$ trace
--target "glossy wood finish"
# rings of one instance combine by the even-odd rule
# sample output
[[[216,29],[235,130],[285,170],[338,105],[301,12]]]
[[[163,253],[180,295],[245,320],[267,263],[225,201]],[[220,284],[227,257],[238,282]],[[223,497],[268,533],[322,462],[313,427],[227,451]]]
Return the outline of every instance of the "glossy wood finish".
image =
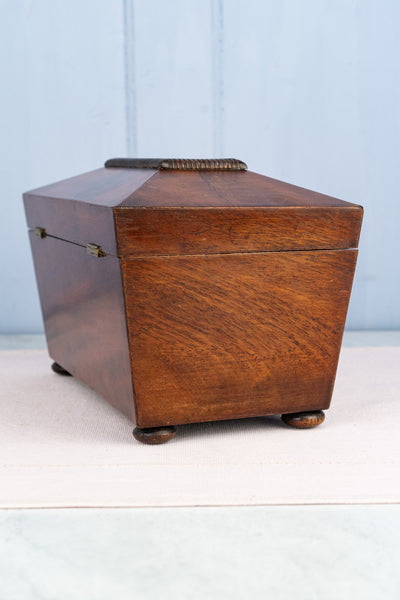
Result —
[[[292,207],[345,207],[350,205],[341,200],[308,190],[249,171],[215,172],[183,172],[157,171],[127,199],[117,205],[121,207],[234,207],[281,206]],[[117,173],[120,169],[111,169]]]
[[[60,365],[56,362],[53,362],[51,366],[52,369],[56,374],[64,376],[71,376],[71,374]]]
[[[125,258],[132,256],[253,252],[296,250],[357,248],[362,212],[362,208],[355,206],[350,206],[345,208],[305,207],[208,208],[175,209],[171,208],[137,209],[115,209],[115,216],[118,239],[119,254]]]
[[[114,220],[112,208],[84,203],[76,201],[32,196],[25,194],[25,203],[28,227],[33,229],[38,226],[45,229],[47,233],[63,240],[84,246],[88,243],[95,243],[101,246],[107,254],[117,255],[117,247],[114,228]]]
[[[342,248],[357,247],[363,208],[340,200],[246,171],[218,172],[166,172],[149,169],[130,169],[104,168],[27,192],[24,196],[28,227],[44,227],[50,235],[84,245],[91,242],[102,246],[106,253],[125,257],[140,255],[276,251],[281,250]],[[114,233],[114,218],[117,231],[118,245]]]
[[[132,364],[135,386],[138,427],[144,427],[315,410],[329,408],[357,253],[356,250],[167,257],[123,260],[122,264]]]
[[[172,426],[163,427],[143,429],[136,427],[133,431],[133,435],[136,440],[144,444],[153,445],[157,445],[165,443],[171,440],[175,436],[176,432],[176,428]]]
[[[99,259],[89,255],[83,247],[49,237],[40,239],[31,232],[30,236],[49,352],[50,356],[72,375],[93,389],[135,422],[135,415],[123,295],[119,262],[117,258],[108,256]]]
[[[23,195],[29,197],[39,197],[53,199],[63,199],[96,205],[110,207],[117,206],[121,203],[128,200],[134,192],[138,189],[151,177],[155,174],[156,170],[142,169],[113,169],[101,168],[95,170],[32,190]]]
[[[26,192],[24,198],[38,198],[61,199],[100,206],[111,207],[239,207],[276,206],[295,207],[341,207],[358,206],[342,200],[248,171],[216,172],[195,172],[159,171],[155,169],[134,169],[102,168]]]
[[[304,429],[313,428],[323,423],[325,419],[324,411],[315,411],[313,412],[304,412],[289,414],[283,414],[282,417],[283,422],[288,425],[295,428]]]
[[[357,253],[362,207],[247,172],[160,172],[150,169],[109,169],[98,170],[24,194],[28,226],[45,228],[48,235],[42,239],[30,234],[50,356],[72,375],[95,390],[139,426],[134,437],[146,443],[161,443],[174,433],[169,427],[184,423],[280,414],[295,423],[312,421],[286,416],[329,408]],[[88,255],[85,246],[89,243],[99,244],[107,254],[101,258]]]
[[[83,245],[91,242],[102,246],[105,252],[117,256],[117,249],[113,211],[112,207],[126,199],[155,172],[151,170],[111,169],[100,169],[85,174],[30,191],[24,194],[25,209],[28,227],[33,228],[39,226],[45,228],[48,234]]]
[[[118,254],[126,258],[130,256],[248,252],[348,248],[357,247],[362,215],[362,207],[249,172],[156,172],[129,199],[114,208],[118,242]]]

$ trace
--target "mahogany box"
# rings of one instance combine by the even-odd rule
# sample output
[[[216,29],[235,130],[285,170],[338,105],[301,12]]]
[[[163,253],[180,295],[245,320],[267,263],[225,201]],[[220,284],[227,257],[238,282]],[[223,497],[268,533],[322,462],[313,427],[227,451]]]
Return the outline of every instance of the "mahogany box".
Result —
[[[161,443],[172,438],[179,424],[280,414],[287,425],[304,428],[320,424],[331,398],[355,266],[362,215],[362,207],[247,171],[246,164],[234,159],[191,160],[181,159],[111,159],[100,169],[23,194],[49,352],[57,374],[72,375],[91,388],[135,423],[134,438],[146,443]]]

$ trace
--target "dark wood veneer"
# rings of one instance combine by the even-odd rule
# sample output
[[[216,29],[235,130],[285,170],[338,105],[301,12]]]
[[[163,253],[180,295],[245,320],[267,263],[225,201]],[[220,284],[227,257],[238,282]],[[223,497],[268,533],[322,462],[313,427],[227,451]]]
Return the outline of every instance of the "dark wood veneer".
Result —
[[[135,413],[124,303],[119,260],[115,257],[109,256],[97,259],[87,254],[85,248],[50,237],[40,239],[30,232],[30,237],[50,357],[71,374],[86,384],[135,422]]]
[[[87,384],[138,425],[133,436],[147,444],[163,443],[175,435],[173,426],[184,423],[281,414],[285,423],[302,429],[318,425],[330,403],[355,265],[362,213],[362,207],[246,171],[158,171],[154,169],[104,168],[25,193],[24,199],[49,351],[55,373],[70,374]]]
[[[165,257],[123,260],[122,264],[132,364],[136,395],[137,423],[142,428],[162,425],[324,409],[329,407],[357,253],[356,250]]]
[[[118,236],[118,251],[120,256],[126,257],[156,255],[227,253],[325,249],[357,248],[362,214],[362,209],[356,205],[343,208],[310,207],[306,209],[297,207],[221,208],[192,208],[188,209],[162,208],[147,209],[143,208],[129,209],[115,208],[115,219]]]

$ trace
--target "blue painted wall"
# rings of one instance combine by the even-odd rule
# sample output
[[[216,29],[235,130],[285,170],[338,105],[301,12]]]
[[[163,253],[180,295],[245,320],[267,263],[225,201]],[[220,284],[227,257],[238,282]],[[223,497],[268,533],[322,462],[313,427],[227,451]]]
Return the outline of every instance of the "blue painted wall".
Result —
[[[0,108],[1,235],[0,240],[0,332],[40,332],[42,324],[21,202],[22,191],[101,166],[108,156],[236,156],[245,160],[252,170],[364,205],[366,210],[359,259],[347,325],[351,329],[400,329],[400,269],[398,265],[397,233],[399,225],[400,94],[398,24],[400,20],[400,3],[395,0],[200,0],[68,0],[0,0],[0,54],[2,81]]]

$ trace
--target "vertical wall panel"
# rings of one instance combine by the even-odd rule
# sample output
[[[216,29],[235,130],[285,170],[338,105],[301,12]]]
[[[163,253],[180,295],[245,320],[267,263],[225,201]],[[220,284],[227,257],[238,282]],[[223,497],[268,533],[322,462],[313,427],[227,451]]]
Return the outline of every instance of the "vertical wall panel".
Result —
[[[238,156],[247,161],[251,169],[366,206],[366,212],[360,248],[360,257],[348,319],[349,328],[392,328],[400,326],[400,308],[395,299],[400,291],[400,270],[394,257],[398,252],[395,240],[399,219],[398,191],[400,182],[399,159],[399,99],[400,81],[398,75],[399,52],[397,31],[400,15],[400,5],[393,0],[382,3],[375,0],[336,0],[283,0],[279,2],[262,2],[255,0],[225,0],[223,8],[224,35],[224,154]]]
[[[2,224],[0,282],[0,332],[33,332],[42,330],[42,323],[35,283],[22,204],[21,193],[25,190],[101,166],[106,157],[125,154],[125,103],[122,1],[90,0],[50,0],[16,0],[11,2],[1,2],[0,32],[2,87],[0,98],[0,115],[1,149],[0,164],[2,195],[0,201]]]
[[[210,3],[193,0],[175,0],[168,2],[157,0],[150,2],[134,1],[135,66],[136,94],[137,152],[143,156],[168,156],[185,157],[208,156],[213,154],[212,72],[212,42],[211,35],[212,19]]]
[[[213,118],[213,156],[218,157],[228,156],[224,154],[225,108],[225,65],[224,54],[225,50],[224,37],[224,0],[211,0],[212,40],[212,67],[211,74],[212,78],[213,104],[212,108]]]
[[[366,209],[359,260],[349,314],[348,328],[400,328],[400,271],[396,236],[399,221],[400,155],[400,94],[398,30],[400,4],[395,0],[289,0],[169,0],[112,0],[34,0],[0,1],[0,60],[3,86],[0,98],[0,167],[2,191],[0,214],[2,221],[0,276],[0,332],[40,331],[42,327],[21,202],[21,191],[100,166],[105,158],[112,155],[153,156],[234,156],[245,159],[253,170],[364,205]]]

